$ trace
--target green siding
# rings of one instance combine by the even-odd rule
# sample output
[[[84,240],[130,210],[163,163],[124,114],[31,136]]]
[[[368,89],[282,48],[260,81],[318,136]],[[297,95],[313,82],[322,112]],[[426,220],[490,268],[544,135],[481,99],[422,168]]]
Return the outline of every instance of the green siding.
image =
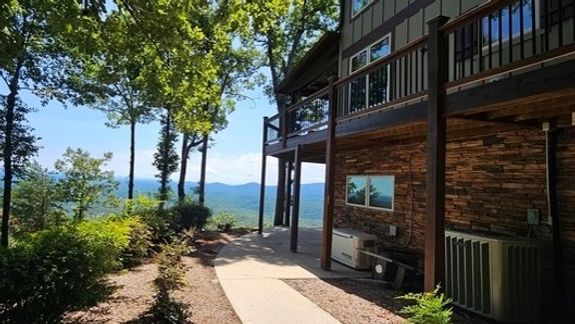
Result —
[[[344,19],[344,27],[342,33],[342,50],[344,50],[353,44],[388,20],[400,11],[417,2],[417,0],[376,0],[364,10],[356,16],[351,19],[351,0],[348,0]],[[409,41],[416,39],[426,33],[428,29],[427,22],[438,15],[441,14],[454,18],[460,14],[476,6],[488,1],[489,0],[436,0],[429,5],[396,26],[391,28],[392,36],[392,48],[396,49],[404,45]],[[343,68],[344,64],[342,60],[342,75],[346,75],[349,71]]]

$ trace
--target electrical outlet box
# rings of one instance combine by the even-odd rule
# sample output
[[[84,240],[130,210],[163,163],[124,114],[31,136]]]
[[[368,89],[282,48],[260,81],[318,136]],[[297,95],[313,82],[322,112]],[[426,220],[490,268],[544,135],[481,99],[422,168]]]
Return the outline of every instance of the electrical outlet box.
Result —
[[[540,219],[539,209],[528,209],[527,212],[527,223],[530,225],[539,225]]]
[[[389,225],[389,235],[395,237],[393,236],[397,236],[397,226],[395,225]]]

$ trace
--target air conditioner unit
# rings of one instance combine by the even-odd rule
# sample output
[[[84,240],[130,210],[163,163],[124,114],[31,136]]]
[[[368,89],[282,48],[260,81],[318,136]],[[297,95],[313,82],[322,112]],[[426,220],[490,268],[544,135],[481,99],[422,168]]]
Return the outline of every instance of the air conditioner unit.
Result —
[[[370,258],[366,255],[359,252],[360,249],[372,252],[375,252],[375,244],[376,236],[371,234],[364,233],[356,230],[339,228],[332,231],[332,249],[331,258],[355,269],[365,270],[370,268]]]
[[[446,264],[446,277],[445,288],[446,296],[452,299],[454,304],[466,309],[496,320],[506,322],[530,322],[537,321],[539,315],[540,293],[540,264],[538,244],[534,241],[520,238],[473,234],[465,232],[445,231]]]

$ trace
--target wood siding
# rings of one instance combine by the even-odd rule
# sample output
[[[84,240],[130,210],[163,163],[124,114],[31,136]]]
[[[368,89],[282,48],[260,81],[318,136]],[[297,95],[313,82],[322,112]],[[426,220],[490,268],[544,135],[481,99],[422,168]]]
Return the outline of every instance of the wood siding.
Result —
[[[427,32],[427,21],[439,15],[444,15],[453,18],[474,7],[488,1],[486,0],[435,0],[426,6],[418,10],[415,14],[411,15],[392,25],[380,32],[373,38],[378,39],[392,32],[392,48],[395,49],[404,45],[409,41],[418,38]],[[394,17],[395,17],[410,6],[417,7],[422,6],[417,3],[425,0],[376,0],[361,12],[352,18],[351,15],[351,0],[346,0],[344,19],[344,24],[342,30],[342,49],[345,53],[345,50]],[[349,71],[348,57],[356,53],[347,53],[342,58],[341,75],[347,75]]]
[[[533,227],[532,235],[543,243],[545,256],[543,283],[550,283],[551,252],[552,236],[547,214],[545,166],[545,133],[537,130],[521,130],[466,137],[462,140],[450,140],[447,147],[446,176],[446,227],[505,233],[526,237],[530,231],[526,221],[527,209],[539,209],[541,225]],[[335,227],[349,227],[378,235],[381,246],[394,249],[403,248],[414,251],[419,257],[421,268],[425,233],[425,142],[395,144],[383,142],[379,144],[354,150],[339,151],[336,160],[335,193]],[[562,219],[561,227],[564,250],[565,281],[568,292],[575,293],[575,196],[575,129],[561,131],[558,137],[557,164],[559,212]],[[393,212],[350,206],[345,203],[346,175],[395,175],[395,199]],[[394,238],[388,235],[390,224],[398,226],[398,236]]]

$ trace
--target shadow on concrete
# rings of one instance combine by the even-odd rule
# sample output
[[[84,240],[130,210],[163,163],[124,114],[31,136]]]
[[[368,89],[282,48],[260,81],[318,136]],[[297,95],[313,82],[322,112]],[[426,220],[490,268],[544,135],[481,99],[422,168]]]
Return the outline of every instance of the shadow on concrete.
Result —
[[[243,236],[231,242],[222,249],[214,262],[218,269],[218,275],[224,277],[220,279],[229,279],[228,275],[235,279],[261,277],[282,279],[297,278],[344,278],[369,277],[371,273],[363,271],[357,271],[332,261],[332,271],[325,271],[320,267],[321,229],[300,229],[298,233],[298,253],[292,253],[289,248],[290,229],[286,228],[273,228],[260,235],[254,233]],[[226,273],[225,268],[233,269],[234,273]]]

